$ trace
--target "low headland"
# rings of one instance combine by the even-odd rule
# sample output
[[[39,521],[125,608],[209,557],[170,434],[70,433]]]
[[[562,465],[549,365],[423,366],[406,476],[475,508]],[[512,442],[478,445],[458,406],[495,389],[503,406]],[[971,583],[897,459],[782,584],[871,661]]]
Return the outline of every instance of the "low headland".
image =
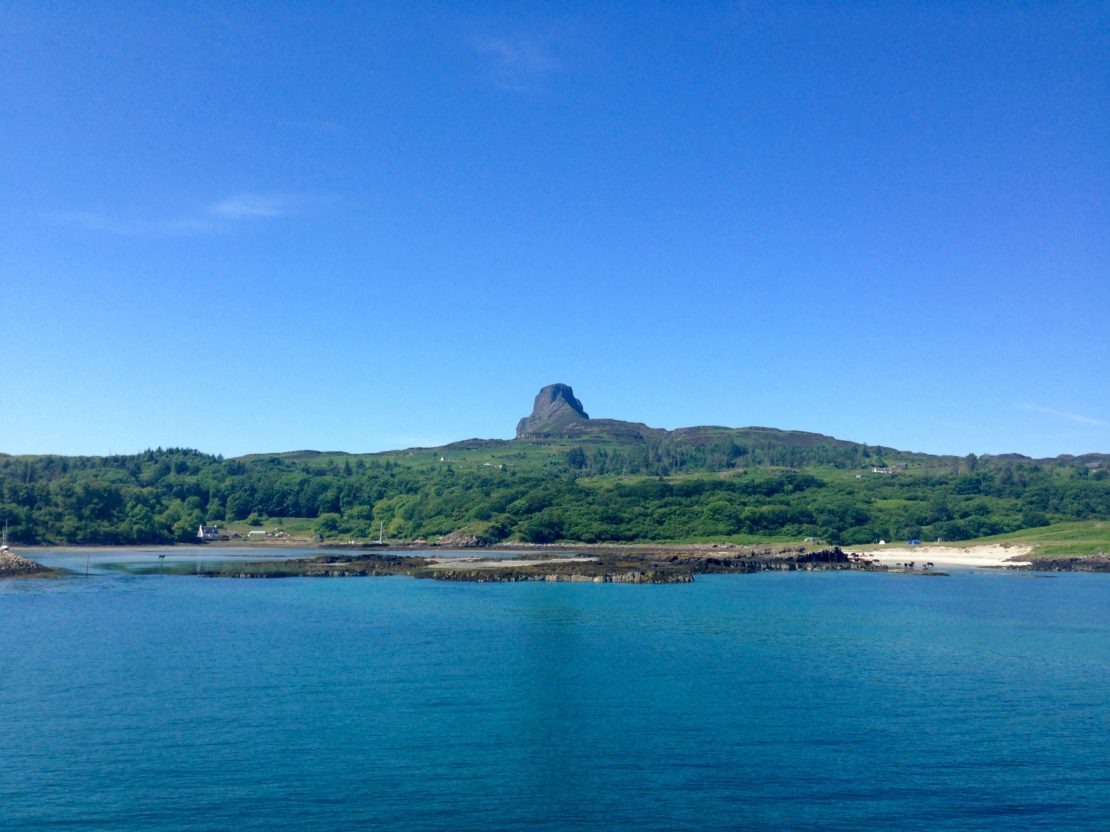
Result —
[[[453,553],[448,557],[419,557],[391,552],[368,552],[349,547],[316,557],[267,562],[225,563],[199,573],[206,576],[248,578],[381,576],[400,575],[424,579],[476,582],[509,582],[532,581],[656,584],[691,583],[696,574],[725,573],[750,573],[766,571],[859,570],[886,571],[891,567],[852,557],[837,548],[808,551],[801,547],[737,547],[587,546],[549,545],[531,547],[532,551],[497,557]]]
[[[0,578],[43,577],[61,575],[60,571],[46,567],[39,563],[19,555],[6,547],[0,550]]]

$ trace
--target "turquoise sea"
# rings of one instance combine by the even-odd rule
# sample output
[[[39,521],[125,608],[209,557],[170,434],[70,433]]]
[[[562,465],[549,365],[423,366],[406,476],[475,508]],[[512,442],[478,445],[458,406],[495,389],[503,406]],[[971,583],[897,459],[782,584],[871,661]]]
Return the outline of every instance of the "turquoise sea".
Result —
[[[699,577],[693,585],[465,584],[396,578],[225,580],[100,568],[88,578],[0,581],[0,826],[13,830],[326,830],[1105,829],[1110,818],[1110,575],[961,572],[946,578],[854,573],[780,573]]]

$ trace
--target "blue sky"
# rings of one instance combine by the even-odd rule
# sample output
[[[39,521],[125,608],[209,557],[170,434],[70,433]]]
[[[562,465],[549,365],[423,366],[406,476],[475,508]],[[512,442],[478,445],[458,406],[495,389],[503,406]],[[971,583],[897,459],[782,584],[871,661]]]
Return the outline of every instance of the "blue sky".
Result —
[[[98,453],[180,445],[226,455],[305,448],[371,451],[476,437],[508,437],[543,383],[570,383],[591,414],[657,425],[768,425],[929,452],[1052,454],[1110,450],[1110,5],[955,3],[500,4],[128,3],[2,3],[0,11],[0,368],[0,453]]]

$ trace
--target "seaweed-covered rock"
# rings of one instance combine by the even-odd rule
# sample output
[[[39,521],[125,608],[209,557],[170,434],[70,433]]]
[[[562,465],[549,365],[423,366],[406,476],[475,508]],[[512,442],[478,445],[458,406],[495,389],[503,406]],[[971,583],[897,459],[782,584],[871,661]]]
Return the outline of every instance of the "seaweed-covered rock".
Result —
[[[1103,572],[1110,572],[1110,554],[1100,552],[1092,555],[1079,557],[1064,557],[1037,559],[1025,568],[1032,570],[1041,571]]]

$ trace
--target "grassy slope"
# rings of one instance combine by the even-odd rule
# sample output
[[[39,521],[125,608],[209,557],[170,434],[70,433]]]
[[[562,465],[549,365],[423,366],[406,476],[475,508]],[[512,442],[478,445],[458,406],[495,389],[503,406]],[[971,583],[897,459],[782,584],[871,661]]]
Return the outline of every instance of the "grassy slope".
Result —
[[[964,546],[980,544],[1009,544],[1034,546],[1031,558],[1046,558],[1090,555],[1100,552],[1110,552],[1110,521],[1099,520],[1061,523],[968,541],[960,541],[957,545]]]

